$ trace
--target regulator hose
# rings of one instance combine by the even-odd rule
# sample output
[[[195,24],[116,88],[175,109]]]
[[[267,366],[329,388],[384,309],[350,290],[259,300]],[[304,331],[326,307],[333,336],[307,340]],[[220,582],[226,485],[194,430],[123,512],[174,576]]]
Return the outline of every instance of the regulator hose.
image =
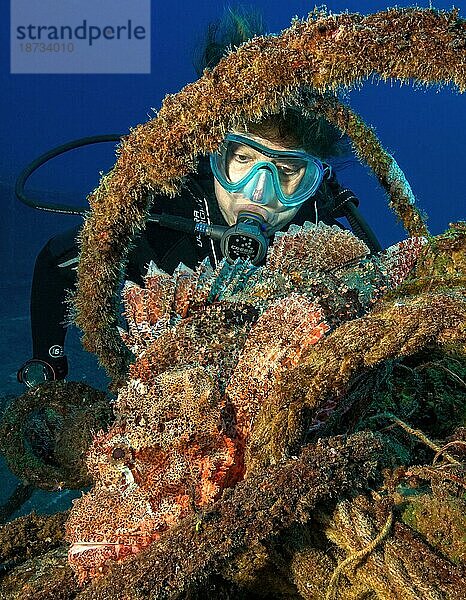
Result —
[[[85,207],[74,207],[66,205],[46,202],[40,202],[34,199],[28,198],[24,191],[25,184],[31,175],[42,166],[49,161],[58,156],[69,151],[84,146],[104,142],[113,142],[120,141],[123,136],[120,134],[101,135],[91,136],[74,140],[59,146],[43,154],[30,163],[20,174],[17,179],[15,185],[15,195],[23,204],[36,209],[50,212],[75,215],[83,215],[89,210]]]

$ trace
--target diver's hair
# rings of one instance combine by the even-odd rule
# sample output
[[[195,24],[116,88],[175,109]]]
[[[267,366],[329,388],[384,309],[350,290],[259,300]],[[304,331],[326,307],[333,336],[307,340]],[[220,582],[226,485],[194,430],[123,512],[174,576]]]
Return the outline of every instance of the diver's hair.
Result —
[[[304,114],[300,108],[290,106],[285,108],[279,113],[270,115],[264,118],[259,122],[251,122],[243,127],[237,127],[238,131],[248,132],[283,146],[293,148],[300,148],[315,156],[325,159],[336,156],[341,156],[348,153],[349,148],[347,140],[343,138],[339,130],[323,118],[310,113]],[[201,48],[198,52],[195,61],[195,66],[198,76],[202,75],[204,69],[213,69],[229,51],[256,36],[265,35],[265,29],[262,16],[255,8],[242,6],[228,7],[220,20],[209,25]],[[312,97],[312,92],[303,90],[300,98]]]
[[[298,107],[289,106],[279,113],[270,115],[257,122],[251,122],[242,127],[238,127],[238,130],[269,140],[286,148],[300,148],[312,155],[322,159],[326,159],[347,154],[349,150],[348,142],[338,129],[323,118],[311,113],[305,115]]]
[[[226,55],[228,51],[233,50],[238,46],[256,36],[265,35],[265,30],[262,16],[258,10],[252,7],[240,6],[226,8],[223,17],[215,22],[209,24],[204,39],[200,48],[195,54],[195,58],[194,65],[198,76],[202,75],[204,69],[211,69],[215,67],[222,58]]]

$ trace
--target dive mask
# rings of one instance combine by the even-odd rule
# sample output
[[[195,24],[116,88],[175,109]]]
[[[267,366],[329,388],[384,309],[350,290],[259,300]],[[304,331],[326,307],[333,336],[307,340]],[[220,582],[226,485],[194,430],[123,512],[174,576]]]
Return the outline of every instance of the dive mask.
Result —
[[[218,151],[210,155],[210,164],[214,176],[223,188],[229,192],[240,192],[254,203],[265,205],[275,198],[284,205],[288,207],[295,207],[300,205],[315,194],[321,183],[325,172],[325,167],[320,160],[302,151],[296,150],[274,150],[267,147],[257,141],[243,135],[228,133]]]

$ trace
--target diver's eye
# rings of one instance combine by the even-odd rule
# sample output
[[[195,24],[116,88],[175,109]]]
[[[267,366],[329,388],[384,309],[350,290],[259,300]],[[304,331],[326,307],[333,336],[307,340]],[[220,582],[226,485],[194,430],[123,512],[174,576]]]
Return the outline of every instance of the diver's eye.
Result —
[[[248,164],[249,162],[253,160],[252,157],[247,155],[248,154],[243,154],[239,152],[234,152],[232,157],[235,162],[242,165]]]
[[[278,171],[279,171],[280,176],[287,178],[292,178],[300,174],[302,169],[302,167],[290,166],[291,165],[281,164],[277,164],[276,166]]]
[[[236,143],[231,143],[228,149],[227,158],[227,165],[229,161],[232,166],[242,167],[251,165],[257,158],[256,154],[253,150],[246,146],[242,144]]]

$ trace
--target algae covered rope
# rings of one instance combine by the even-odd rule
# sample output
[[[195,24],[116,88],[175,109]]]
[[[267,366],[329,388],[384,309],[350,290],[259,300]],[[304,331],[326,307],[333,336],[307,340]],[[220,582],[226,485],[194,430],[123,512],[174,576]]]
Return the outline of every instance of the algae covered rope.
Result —
[[[382,529],[376,537],[366,546],[360,550],[351,554],[338,565],[331,576],[325,596],[325,600],[333,600],[337,597],[338,587],[338,580],[341,574],[348,566],[353,565],[368,556],[388,535],[393,524],[393,512],[391,511]]]
[[[399,512],[396,505],[392,507],[393,499],[387,497],[381,501],[375,502],[365,496],[358,496],[353,500],[345,500],[339,503],[332,516],[321,515],[327,539],[335,545],[343,555],[351,559],[370,549],[364,559],[344,570],[344,577],[339,568],[340,585],[336,591],[334,580],[327,591],[330,598],[335,591],[336,597],[343,600],[354,598],[354,584],[359,590],[358,598],[373,596],[381,600],[390,599],[417,600],[421,598],[432,600],[459,600],[464,598],[464,589],[465,565],[463,561],[456,564],[419,536],[416,530],[408,526],[395,515]],[[393,520],[386,515],[388,509],[394,516]],[[346,565],[346,559],[341,564]]]
[[[466,301],[463,296],[443,293],[407,298],[401,303],[395,300],[382,303],[368,315],[341,325],[315,347],[302,356],[300,365],[285,372],[275,391],[262,406],[256,420],[247,452],[248,472],[253,472],[282,457],[302,443],[303,430],[307,409],[318,410],[329,395],[342,396],[351,377],[388,359],[413,354],[429,344],[456,344],[460,353],[464,353],[466,342]]]
[[[355,153],[359,160],[370,167],[380,183],[387,193],[390,206],[402,223],[410,236],[427,236],[428,232],[425,222],[415,204],[415,198],[408,182],[393,156],[384,149],[373,128],[367,125],[350,107],[345,105],[335,97],[317,96],[311,106],[313,111],[324,116],[327,120],[335,125],[350,138]]]
[[[175,193],[183,177],[195,169],[197,156],[213,151],[221,141],[225,133],[239,123],[257,120],[292,102],[299,87],[308,86],[320,93],[358,84],[372,74],[384,79],[412,80],[421,84],[454,84],[462,93],[466,88],[466,25],[455,10],[448,12],[414,8],[410,9],[392,9],[366,16],[356,14],[326,15],[322,12],[312,13],[306,22],[297,21],[279,36],[259,37],[247,42],[220,62],[218,66],[174,96],[167,96],[156,119],[135,128],[121,144],[116,165],[90,197],[91,209],[80,236],[81,249],[76,300],[76,323],[82,328],[84,347],[95,353],[117,385],[124,375],[129,358],[117,333],[117,292],[131,240],[144,226],[152,192]]]
[[[107,426],[114,419],[110,400],[104,392],[95,389],[81,382],[58,382],[47,382],[30,389],[10,403],[0,421],[0,449],[11,471],[21,480],[37,488],[52,491],[63,488],[72,489],[79,489],[90,484],[91,480],[84,461],[84,455],[92,440],[95,431]]]

